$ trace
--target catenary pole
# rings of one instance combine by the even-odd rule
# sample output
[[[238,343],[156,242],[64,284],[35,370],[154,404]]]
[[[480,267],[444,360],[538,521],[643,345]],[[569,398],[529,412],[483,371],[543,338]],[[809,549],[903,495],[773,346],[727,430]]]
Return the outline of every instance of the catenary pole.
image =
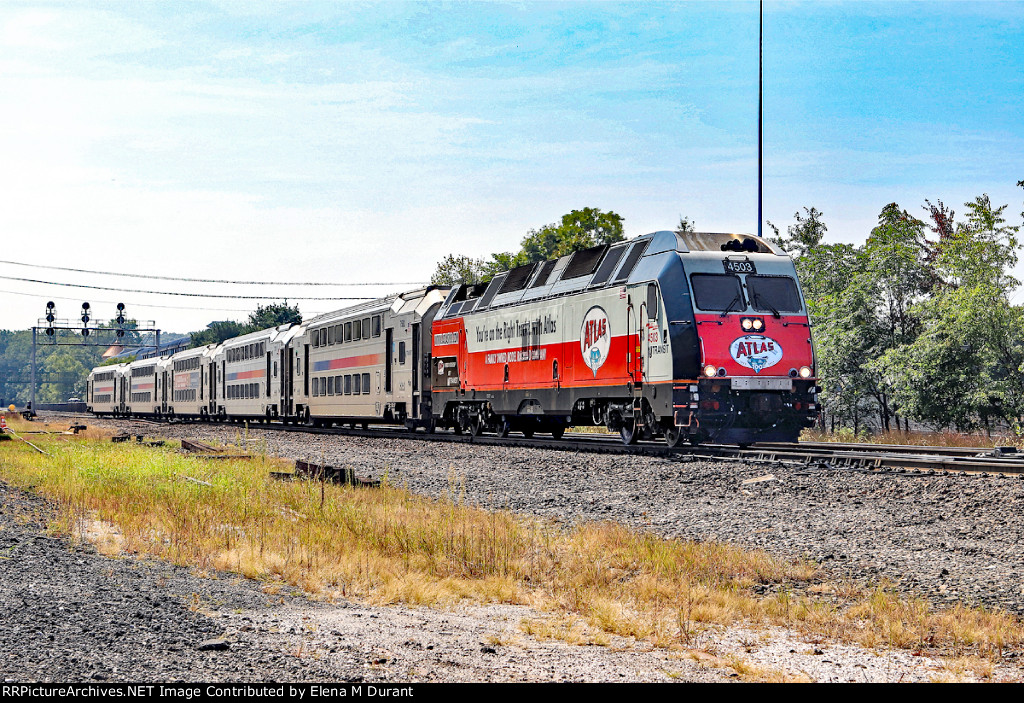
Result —
[[[763,211],[763,146],[763,69],[763,0],[759,4],[759,90],[758,113],[758,219],[757,230],[758,236],[762,237]]]

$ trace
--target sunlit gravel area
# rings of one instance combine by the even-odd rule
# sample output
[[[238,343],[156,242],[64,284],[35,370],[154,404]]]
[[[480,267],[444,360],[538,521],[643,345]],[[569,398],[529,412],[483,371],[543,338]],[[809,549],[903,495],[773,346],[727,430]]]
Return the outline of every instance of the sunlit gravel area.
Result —
[[[250,428],[187,425],[165,429],[148,425],[146,432],[201,436],[229,443],[246,440],[276,455],[353,467],[358,475],[382,478],[424,495],[463,494],[468,502],[565,521],[611,520],[670,536],[726,541],[819,562],[833,580],[862,584],[888,582],[896,589],[925,596],[939,606],[956,602],[1004,608],[1024,615],[1024,480],[1016,477],[870,473],[865,471],[798,465],[737,463],[679,456],[673,459],[408,440],[299,434]]]
[[[10,680],[137,680],[594,681],[735,681],[735,657],[770,674],[820,681],[903,681],[945,678],[950,672],[923,656],[806,641],[796,634],[772,630],[707,632],[700,657],[641,650],[624,641],[609,647],[581,647],[525,635],[521,623],[539,615],[517,605],[444,610],[312,602],[286,591],[267,593],[263,585],[230,577],[211,578],[166,565],[105,557],[42,534],[47,506],[37,498],[4,488],[0,548],[15,559],[0,560],[0,597],[13,604],[0,621],[0,674]],[[887,584],[909,595],[923,595],[938,606],[961,602],[1024,612],[1024,481],[1015,478],[888,475],[816,467],[695,460],[687,456],[665,459],[394,439],[298,434],[236,426],[138,424],[130,431],[150,437],[198,438],[213,443],[247,442],[250,450],[355,468],[357,475],[383,478],[421,494],[462,496],[469,502],[569,523],[610,519],[667,536],[722,540],[819,562],[828,580],[857,585]],[[1020,667],[1012,652],[995,677],[1019,678]],[[210,641],[227,643],[224,649],[204,649]],[[111,421],[86,421],[91,425],[125,426]]]

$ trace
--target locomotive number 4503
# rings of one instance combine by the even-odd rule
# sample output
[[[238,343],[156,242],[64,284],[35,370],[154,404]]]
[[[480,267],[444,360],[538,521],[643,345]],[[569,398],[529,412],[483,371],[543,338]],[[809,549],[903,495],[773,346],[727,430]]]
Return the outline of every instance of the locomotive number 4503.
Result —
[[[756,269],[754,264],[747,260],[742,261],[724,260],[723,261],[724,268],[726,272],[738,274],[756,274]]]

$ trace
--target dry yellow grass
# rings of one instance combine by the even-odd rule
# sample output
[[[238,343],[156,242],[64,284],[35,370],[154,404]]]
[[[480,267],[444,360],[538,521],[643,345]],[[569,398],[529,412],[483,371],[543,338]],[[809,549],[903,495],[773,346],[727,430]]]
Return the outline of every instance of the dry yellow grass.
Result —
[[[269,471],[283,469],[282,462],[260,454],[250,461],[207,462],[164,448],[112,443],[97,436],[32,435],[51,456],[40,455],[18,441],[0,444],[0,476],[7,482],[39,492],[58,504],[55,528],[79,537],[92,536],[108,554],[120,551],[161,558],[202,571],[227,571],[263,581],[269,594],[288,584],[320,597],[355,597],[374,603],[440,604],[461,601],[527,604],[552,614],[546,619],[525,621],[521,627],[531,635],[606,646],[616,637],[669,649],[692,650],[701,646],[715,628],[737,623],[785,626],[820,638],[997,661],[1007,649],[1019,650],[1024,640],[1023,624],[1008,613],[958,607],[936,612],[925,601],[902,598],[882,588],[866,594],[847,584],[822,584],[815,566],[721,543],[670,540],[605,522],[568,527],[464,505],[462,488],[453,473],[447,497],[432,501],[384,483],[378,491],[269,478]],[[744,669],[745,663],[725,662],[743,676],[776,681],[777,673]],[[751,586],[776,583],[776,595],[757,596]]]
[[[989,448],[996,446],[1014,446],[1024,449],[1024,438],[1010,436],[988,435],[983,433],[965,434],[948,431],[930,433],[915,431],[907,433],[900,431],[878,432],[872,433],[862,430],[860,435],[855,435],[852,430],[844,428],[833,433],[820,431],[816,428],[803,430],[800,441],[815,442],[857,442],[879,444],[950,447]]]

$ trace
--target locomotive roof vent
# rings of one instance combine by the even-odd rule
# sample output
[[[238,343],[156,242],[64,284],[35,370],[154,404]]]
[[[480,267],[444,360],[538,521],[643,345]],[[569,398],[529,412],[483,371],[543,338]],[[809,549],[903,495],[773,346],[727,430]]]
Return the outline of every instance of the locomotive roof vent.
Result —
[[[692,232],[675,233],[681,245],[689,251],[718,251],[775,254],[781,253],[765,240],[754,235],[726,233]]]
[[[742,251],[749,252],[757,252],[759,248],[757,242],[750,238],[743,238],[742,240],[738,239],[732,239],[721,245],[721,250],[726,251],[734,251],[738,252]]]

